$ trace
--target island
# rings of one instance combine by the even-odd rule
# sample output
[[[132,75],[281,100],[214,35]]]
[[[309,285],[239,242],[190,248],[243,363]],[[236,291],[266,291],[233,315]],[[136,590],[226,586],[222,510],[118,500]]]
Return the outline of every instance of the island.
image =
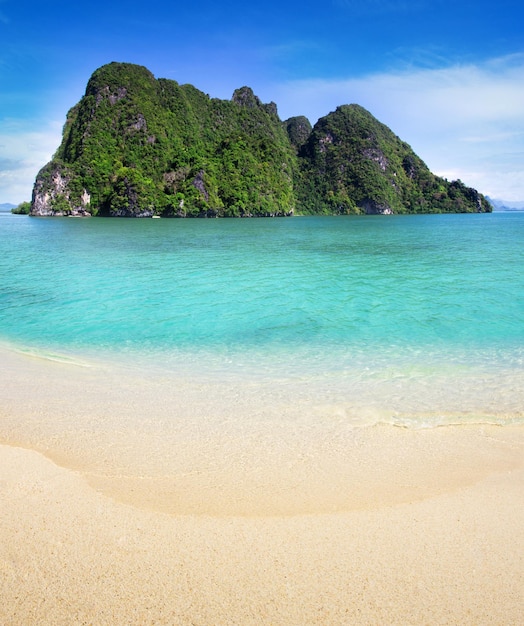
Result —
[[[312,125],[304,115],[281,121],[275,103],[263,104],[248,86],[235,90],[231,100],[213,98],[189,84],[181,85],[174,80],[158,79],[146,68],[135,64],[113,62],[96,69],[88,82],[84,96],[68,113],[60,146],[51,161],[38,172],[33,189],[30,214],[36,216],[181,217],[270,217],[312,214],[316,215],[491,212],[492,206],[482,194],[458,180],[452,182],[433,174],[412,148],[359,104],[342,105]]]

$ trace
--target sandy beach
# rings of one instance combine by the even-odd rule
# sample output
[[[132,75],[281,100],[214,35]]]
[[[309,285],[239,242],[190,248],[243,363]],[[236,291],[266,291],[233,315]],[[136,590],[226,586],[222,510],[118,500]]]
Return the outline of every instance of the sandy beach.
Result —
[[[294,418],[306,409],[299,403],[293,412],[273,399],[273,408],[249,418],[253,390],[236,396],[207,387],[147,380],[143,386],[117,372],[2,351],[3,364],[0,422],[0,624],[34,624],[467,624],[522,625],[524,576],[524,426],[472,424],[414,430],[384,424],[352,429],[333,414],[319,424],[318,411],[299,423]],[[204,413],[207,417],[205,425],[195,419]],[[231,419],[236,412],[246,419]]]

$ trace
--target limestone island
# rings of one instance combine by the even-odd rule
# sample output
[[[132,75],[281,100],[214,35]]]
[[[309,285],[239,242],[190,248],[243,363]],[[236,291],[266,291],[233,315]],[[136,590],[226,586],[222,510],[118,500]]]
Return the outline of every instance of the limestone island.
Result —
[[[342,105],[312,125],[303,115],[280,121],[275,103],[263,104],[248,86],[236,90],[230,101],[210,97],[189,84],[181,85],[173,80],[155,78],[147,68],[133,64],[112,62],[93,72],[81,101],[68,112],[61,144],[52,160],[37,174],[29,214],[36,216],[189,217],[252,217],[315,214],[374,214],[491,212],[492,208],[486,197],[458,180],[450,182],[433,174],[412,148],[358,104]]]

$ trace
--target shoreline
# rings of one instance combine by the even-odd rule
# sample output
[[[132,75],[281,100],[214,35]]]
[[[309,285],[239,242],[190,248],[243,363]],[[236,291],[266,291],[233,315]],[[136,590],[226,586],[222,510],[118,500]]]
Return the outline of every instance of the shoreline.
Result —
[[[5,625],[32,624],[262,624],[302,625],[313,624],[519,624],[523,610],[524,562],[524,425],[463,424],[416,429],[383,424],[359,427],[348,425],[343,411],[309,406],[304,398],[291,408],[279,389],[262,387],[230,388],[179,381],[126,379],[113,370],[38,359],[6,352],[0,413],[0,596],[0,621]]]
[[[0,443],[36,450],[60,466],[80,473],[93,488],[117,500],[142,508],[175,515],[247,516],[288,516],[339,512],[395,505],[429,497],[478,482],[491,473],[509,470],[520,465],[522,423],[509,420],[507,425],[476,422],[412,428],[386,422],[379,407],[320,402],[290,383],[199,381],[120,368],[111,363],[42,358],[3,350],[5,386],[0,409]],[[360,410],[367,414],[361,424],[351,419]]]
[[[221,442],[177,452],[184,455],[188,468],[148,474],[128,468],[122,473],[85,467],[75,469],[90,487],[116,501],[144,510],[177,516],[205,516],[223,518],[262,518],[307,516],[381,509],[419,502],[471,487],[489,477],[524,469],[524,427],[448,426],[425,431],[411,431],[389,426],[377,426],[359,430],[335,443],[315,445],[310,437],[299,446],[290,441],[288,450],[271,454],[269,442],[257,440],[265,452],[254,454],[255,442]],[[50,460],[69,470],[67,458],[50,456]],[[197,463],[190,458],[199,456]]]

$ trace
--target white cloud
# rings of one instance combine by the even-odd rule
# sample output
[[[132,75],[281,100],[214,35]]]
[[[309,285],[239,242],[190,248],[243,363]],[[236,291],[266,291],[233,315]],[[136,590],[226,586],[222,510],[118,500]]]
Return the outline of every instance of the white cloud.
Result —
[[[48,162],[60,144],[63,122],[49,121],[38,124],[25,121],[11,119],[2,121],[2,129],[0,133],[0,202],[10,202],[17,204],[23,201],[30,200],[34,181],[39,169]]]
[[[302,114],[308,116],[312,123],[341,104],[358,103],[366,108],[412,147],[434,172],[449,178],[460,178],[466,183],[493,197],[501,197],[508,200],[524,200],[524,54],[491,60],[479,65],[459,65],[442,69],[410,69],[344,80],[301,80],[269,87],[283,117]]]

